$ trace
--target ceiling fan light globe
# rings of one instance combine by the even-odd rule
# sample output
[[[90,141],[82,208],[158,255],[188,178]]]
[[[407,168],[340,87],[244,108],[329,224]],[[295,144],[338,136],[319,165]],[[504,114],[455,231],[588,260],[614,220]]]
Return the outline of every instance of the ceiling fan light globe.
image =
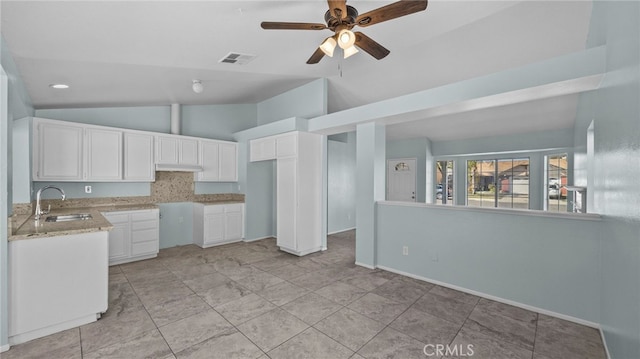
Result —
[[[328,37],[319,47],[324,53],[326,55],[330,57],[332,57],[334,52],[334,50],[337,44],[334,38],[332,37]]]
[[[345,49],[344,50],[344,59],[345,59],[359,52],[359,50],[353,45]]]
[[[352,47],[356,40],[355,35],[353,32],[347,29],[342,29],[338,34],[338,44],[342,49],[346,49]]]

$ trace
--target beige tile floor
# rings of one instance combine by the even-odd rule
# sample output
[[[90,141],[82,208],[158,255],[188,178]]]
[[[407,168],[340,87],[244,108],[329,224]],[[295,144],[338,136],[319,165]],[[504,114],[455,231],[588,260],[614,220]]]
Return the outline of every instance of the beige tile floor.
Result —
[[[328,251],[299,258],[279,251],[274,239],[202,249],[195,246],[185,246],[162,250],[157,259],[110,267],[109,310],[99,321],[16,346],[1,355],[3,359],[22,358],[247,358],[429,358],[435,353],[437,343],[464,350],[470,343],[474,353],[466,358],[518,358],[537,359],[606,358],[598,330],[383,271],[354,266],[354,231],[330,236]]]

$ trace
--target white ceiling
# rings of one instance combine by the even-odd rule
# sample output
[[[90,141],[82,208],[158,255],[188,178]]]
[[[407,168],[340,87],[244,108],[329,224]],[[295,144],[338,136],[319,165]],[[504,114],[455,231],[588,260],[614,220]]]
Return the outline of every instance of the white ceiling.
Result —
[[[1,5],[1,30],[36,108],[96,107],[183,104],[211,104],[256,103],[318,78],[327,77],[329,85],[329,111],[334,112],[535,62],[584,49],[586,41],[591,10],[591,1],[431,1],[426,11],[359,29],[392,51],[385,59],[378,61],[362,51],[348,59],[324,57],[318,65],[306,65],[306,61],[329,31],[261,30],[260,21],[323,22],[327,1],[177,1],[173,2],[125,1],[3,1]],[[398,138],[419,135],[441,140],[453,138],[451,131],[464,131],[458,124],[483,122],[488,129],[504,125],[512,116],[529,120],[538,131],[571,126],[575,118],[576,96],[565,97],[437,118],[390,127],[387,133]],[[217,62],[230,52],[258,55],[256,59],[244,66]],[[353,1],[347,1],[362,13],[394,1]],[[191,92],[191,79],[201,79],[205,87],[204,94]],[[60,82],[71,84],[71,89],[54,91],[47,85]],[[528,124],[513,131],[532,130]]]

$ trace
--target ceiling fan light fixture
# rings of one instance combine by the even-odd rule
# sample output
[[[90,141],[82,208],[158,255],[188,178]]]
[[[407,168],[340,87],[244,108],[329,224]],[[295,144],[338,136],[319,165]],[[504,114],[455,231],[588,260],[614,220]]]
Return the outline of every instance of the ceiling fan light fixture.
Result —
[[[354,44],[356,40],[355,34],[351,31],[347,29],[344,29],[339,31],[338,36],[338,45],[343,49],[347,49],[353,47]]]
[[[334,52],[334,50],[337,44],[336,40],[332,37],[328,37],[319,47],[324,53],[326,55],[330,57],[332,57]]]
[[[359,52],[359,50],[353,45],[345,49],[344,50],[344,59],[345,59]]]

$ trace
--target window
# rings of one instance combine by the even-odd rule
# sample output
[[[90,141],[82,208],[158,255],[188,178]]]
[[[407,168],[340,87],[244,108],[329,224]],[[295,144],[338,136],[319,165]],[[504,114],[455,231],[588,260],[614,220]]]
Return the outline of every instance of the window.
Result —
[[[567,212],[567,191],[566,187],[567,183],[567,153],[559,154],[546,156],[546,175],[545,179],[546,197],[546,210],[556,212]]]
[[[475,160],[467,160],[467,205],[475,207],[488,207],[529,209],[529,158],[517,158],[515,159]]]
[[[447,161],[436,161],[436,170],[435,168],[436,175],[435,202],[436,204],[453,205],[453,195],[454,161],[451,160]]]

